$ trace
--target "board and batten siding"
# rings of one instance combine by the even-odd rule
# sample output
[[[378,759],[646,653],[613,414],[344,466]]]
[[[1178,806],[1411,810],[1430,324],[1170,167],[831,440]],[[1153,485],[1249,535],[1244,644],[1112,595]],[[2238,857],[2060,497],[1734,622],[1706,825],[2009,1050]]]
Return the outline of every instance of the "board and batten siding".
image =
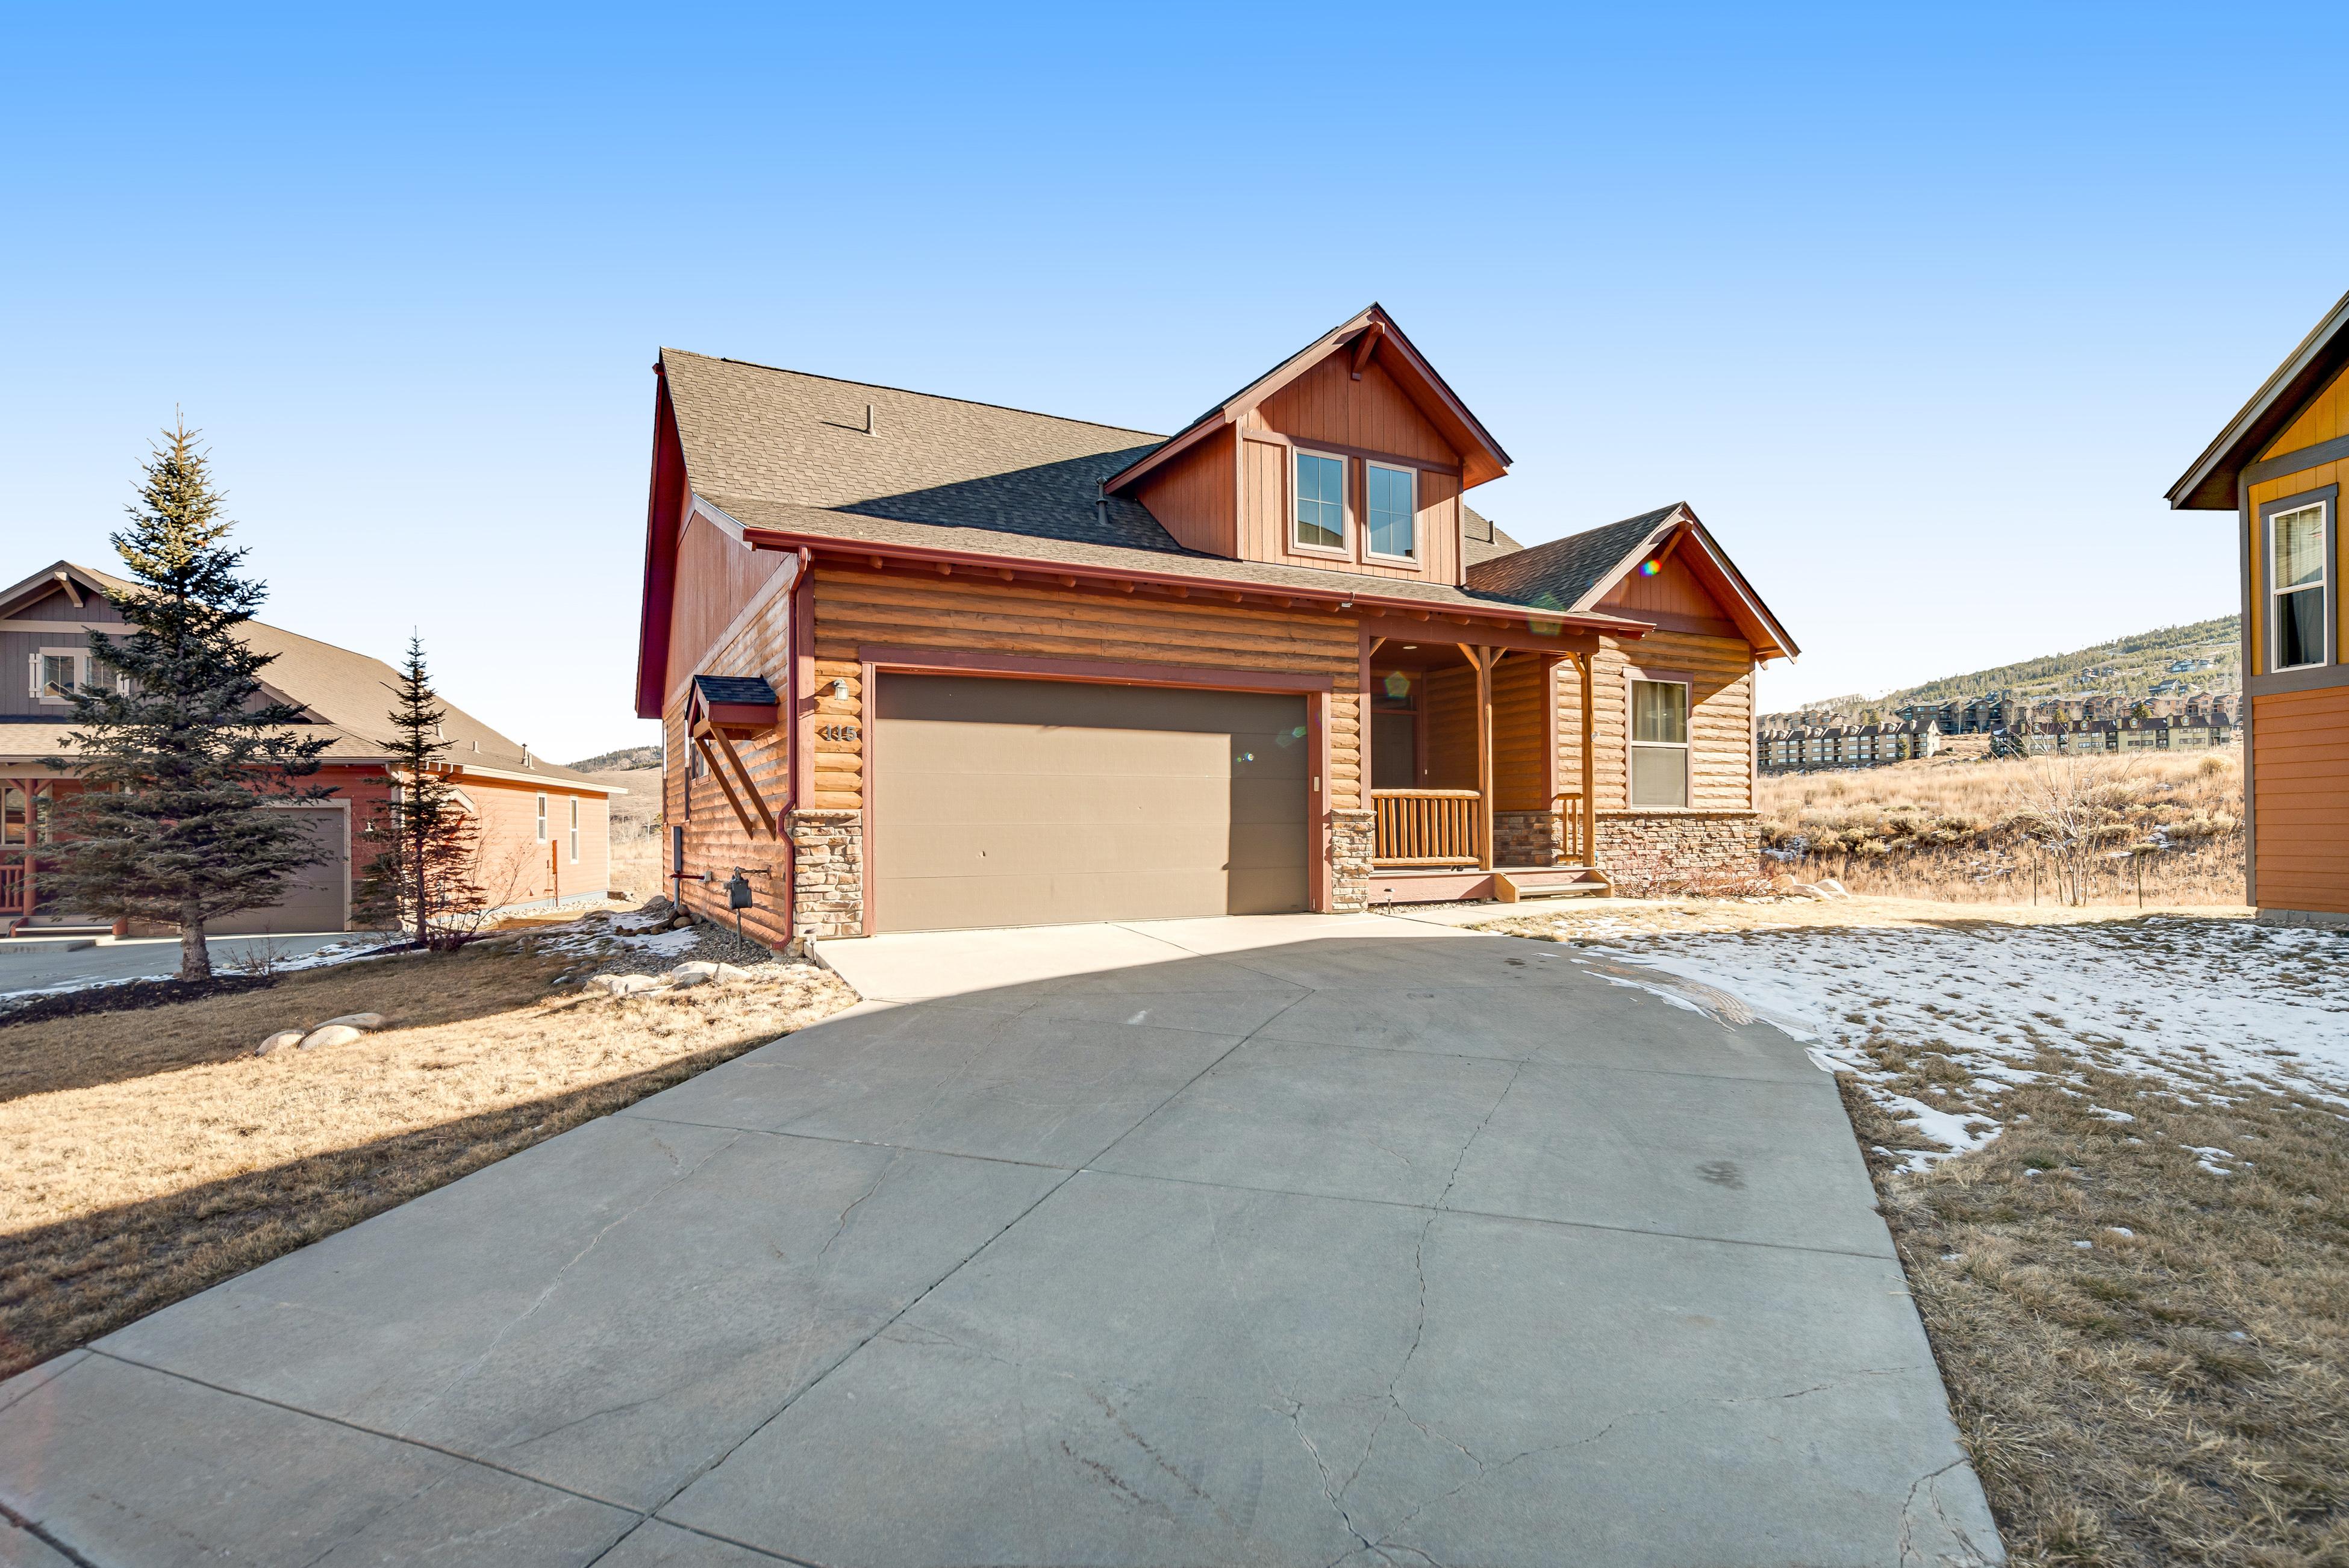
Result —
[[[810,807],[854,810],[865,804],[864,738],[866,714],[861,650],[874,646],[909,647],[1021,657],[1182,665],[1326,676],[1331,681],[1329,792],[1335,809],[1358,808],[1361,795],[1357,628],[1350,617],[1029,585],[977,577],[847,571],[820,565],[813,584],[814,669],[821,719],[842,722],[837,738],[819,737],[813,744]],[[846,683],[844,699],[829,695],[834,681]]]

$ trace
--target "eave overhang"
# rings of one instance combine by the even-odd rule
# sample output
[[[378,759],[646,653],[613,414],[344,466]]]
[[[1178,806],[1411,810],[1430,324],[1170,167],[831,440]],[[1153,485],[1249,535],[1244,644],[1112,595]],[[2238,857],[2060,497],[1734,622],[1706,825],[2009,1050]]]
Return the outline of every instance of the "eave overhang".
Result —
[[[1573,608],[1582,612],[1605,600],[1643,561],[1683,555],[1692,573],[1724,608],[1759,659],[1798,656],[1799,647],[1692,510],[1682,503],[1663,518],[1641,542],[1596,582]]]
[[[934,547],[843,540],[823,534],[745,526],[745,542],[754,549],[807,552],[814,562],[878,570],[897,566],[947,575],[961,573],[982,578],[1129,593],[1144,591],[1204,601],[1391,616],[1420,622],[1525,626],[1537,634],[1597,633],[1635,639],[1653,629],[1652,624],[1624,616],[1495,602],[1469,603],[1379,593],[1372,588],[1290,586],[1088,563],[1051,562]]]
[[[2166,494],[2173,510],[2236,510],[2243,470],[2260,459],[2265,447],[2349,364],[2349,294],[2344,294],[2299,345]]]

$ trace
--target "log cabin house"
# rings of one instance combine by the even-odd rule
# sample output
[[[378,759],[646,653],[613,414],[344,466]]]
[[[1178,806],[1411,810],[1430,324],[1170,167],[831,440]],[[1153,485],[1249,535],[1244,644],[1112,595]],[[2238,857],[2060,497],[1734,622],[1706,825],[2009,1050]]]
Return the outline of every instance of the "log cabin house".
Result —
[[[2342,482],[2349,471],[2349,298],[2342,298],[2167,492],[2173,510],[2231,511],[2236,514],[2241,592],[2243,700],[2238,722],[2244,743],[2247,901],[2270,923],[2349,927],[2349,622],[2339,586]]]
[[[84,913],[62,907],[44,890],[40,863],[59,837],[61,806],[83,787],[72,769],[70,690],[103,677],[89,634],[120,634],[125,625],[110,597],[137,591],[122,579],[60,560],[0,593],[0,937],[88,926]],[[379,660],[258,622],[247,622],[241,635],[274,658],[262,676],[267,693],[297,707],[331,739],[317,774],[303,781],[329,790],[324,799],[290,805],[316,850],[316,860],[287,881],[278,903],[208,923],[208,934],[335,932],[351,928],[353,881],[376,853],[369,834],[398,783],[386,749],[396,672]],[[450,769],[460,807],[478,818],[481,887],[498,903],[514,911],[602,900],[608,888],[608,798],[622,789],[545,761],[464,711],[445,704]]]
[[[664,723],[670,890],[689,911],[725,919],[739,891],[744,931],[778,946],[796,936],[1365,907],[1374,903],[1526,896],[1754,875],[1760,841],[1754,797],[1753,669],[1795,646],[1693,511],[1678,504],[1526,549],[1466,505],[1465,492],[1508,471],[1508,454],[1382,309],[1370,306],[1166,437],[665,349],[657,379],[636,707]]]

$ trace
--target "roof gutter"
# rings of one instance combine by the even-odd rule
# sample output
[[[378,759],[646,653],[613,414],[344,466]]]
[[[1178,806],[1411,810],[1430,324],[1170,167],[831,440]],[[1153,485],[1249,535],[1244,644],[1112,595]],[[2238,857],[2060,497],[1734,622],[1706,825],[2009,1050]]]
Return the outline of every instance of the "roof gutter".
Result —
[[[1653,629],[1651,624],[1627,618],[1580,612],[1552,611],[1532,606],[1464,605],[1361,591],[1279,586],[1212,578],[899,544],[843,541],[835,537],[745,526],[745,542],[755,549],[810,552],[812,555],[876,562],[894,561],[947,570],[964,566],[1007,580],[1021,575],[1059,582],[1066,587],[1081,581],[1126,593],[1144,585],[1239,602],[1252,599],[1293,607],[1299,604],[1401,614],[1419,618],[1519,624],[1640,637]]]

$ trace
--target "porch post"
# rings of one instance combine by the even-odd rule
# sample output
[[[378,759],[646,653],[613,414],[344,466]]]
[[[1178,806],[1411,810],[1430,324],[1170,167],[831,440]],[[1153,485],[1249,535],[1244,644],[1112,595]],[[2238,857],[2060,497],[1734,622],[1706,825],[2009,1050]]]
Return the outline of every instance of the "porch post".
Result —
[[[1580,786],[1583,794],[1578,863],[1587,867],[1596,864],[1596,827],[1593,652],[1586,650],[1575,655],[1579,674],[1580,725]]]
[[[1476,753],[1479,801],[1479,868],[1489,872],[1495,866],[1494,844],[1493,668],[1505,651],[1492,647],[1458,645],[1476,672]]]

